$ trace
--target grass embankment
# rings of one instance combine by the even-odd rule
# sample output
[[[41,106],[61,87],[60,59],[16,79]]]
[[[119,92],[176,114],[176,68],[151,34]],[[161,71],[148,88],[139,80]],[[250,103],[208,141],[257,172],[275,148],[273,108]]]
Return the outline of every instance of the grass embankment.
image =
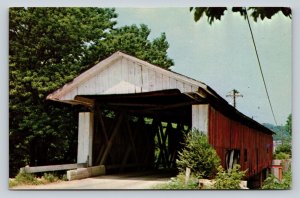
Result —
[[[58,174],[52,173],[44,173],[41,177],[37,177],[36,175],[23,172],[20,172],[15,178],[9,179],[9,188],[12,188],[17,186],[26,185],[40,185],[45,184],[62,181],[66,181],[67,179],[65,174],[60,176]]]

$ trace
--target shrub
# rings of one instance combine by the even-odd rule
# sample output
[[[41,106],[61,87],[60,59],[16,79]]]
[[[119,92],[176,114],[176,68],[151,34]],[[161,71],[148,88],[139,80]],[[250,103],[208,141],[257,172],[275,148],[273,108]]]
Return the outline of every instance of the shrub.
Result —
[[[288,159],[290,159],[290,155],[286,153],[282,152],[278,152],[280,153],[276,153],[274,156],[275,159],[283,160]]]
[[[202,133],[195,129],[191,130],[185,137],[185,146],[183,150],[179,154],[179,158],[180,159],[176,160],[177,166],[182,173],[186,172],[185,171],[186,167],[190,168],[192,175],[198,178],[211,178],[216,172],[217,168],[220,164],[220,159],[217,154],[213,147],[208,143],[208,139],[206,135]]]
[[[290,143],[285,143],[280,145],[276,148],[275,153],[275,154],[284,153],[288,154],[290,157],[292,154],[292,147]]]
[[[272,174],[269,175],[266,179],[263,184],[262,189],[291,189],[292,181],[292,177],[291,170],[287,170],[289,171],[283,173],[283,177],[281,182]]]
[[[243,177],[245,176],[246,172],[247,171],[240,171],[240,165],[236,164],[235,164],[232,169],[226,170],[224,170],[222,166],[219,166],[218,168],[218,172],[215,178],[215,183],[213,187],[215,189],[240,189],[240,185],[239,185]]]

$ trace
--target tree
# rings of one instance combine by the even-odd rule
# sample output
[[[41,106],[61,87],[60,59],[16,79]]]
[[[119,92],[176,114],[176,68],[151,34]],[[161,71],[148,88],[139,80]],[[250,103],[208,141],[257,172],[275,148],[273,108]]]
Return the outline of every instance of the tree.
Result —
[[[208,143],[208,139],[206,135],[202,133],[195,129],[186,135],[185,140],[185,146],[183,150],[179,154],[179,158],[176,162],[178,167],[181,172],[185,171],[187,167],[190,168],[193,175],[199,178],[211,178],[216,172],[217,168],[220,164],[220,159],[217,154],[213,147]]]
[[[66,161],[74,161],[76,140],[76,124],[73,122],[77,119],[72,119],[75,115],[69,106],[53,105],[45,102],[45,96],[76,76],[82,69],[81,61],[89,54],[89,44],[107,36],[107,32],[117,23],[112,19],[116,17],[113,9],[83,8],[11,8],[9,12],[9,108],[9,116],[10,136],[9,143],[10,151],[10,175],[15,174],[21,166],[28,164],[33,165],[39,165],[55,163]]]
[[[164,35],[152,41],[147,40],[150,30],[145,26],[131,26],[119,28],[115,28],[117,15],[113,9],[91,8],[10,8],[9,15],[9,113],[9,144],[10,176],[15,175],[20,167],[27,165],[41,165],[59,163],[72,163],[76,161],[77,149],[77,121],[78,111],[84,107],[72,107],[67,105],[46,101],[45,97],[50,93],[109,55],[117,50],[123,50],[123,52],[143,58],[151,63],[158,64],[166,68],[172,65],[173,61],[167,57],[168,44]],[[143,48],[143,44],[147,44],[148,48]]]
[[[281,12],[287,17],[291,18],[292,14],[291,9],[287,7],[252,7],[246,8],[248,9],[241,7],[234,7],[230,10],[232,10],[232,12],[236,12],[240,13],[241,16],[246,17],[246,10],[250,13],[248,14],[254,19],[255,23],[259,17],[262,21],[266,18],[271,19],[272,17],[273,16],[279,12]],[[195,22],[199,21],[205,14],[207,17],[207,21],[211,24],[216,20],[221,20],[222,16],[224,15],[225,11],[230,9],[223,7],[191,7],[189,11],[194,12],[194,18]]]
[[[291,137],[292,135],[292,117],[291,113],[288,117],[286,122],[285,129]]]
[[[100,52],[104,51],[108,54],[111,54],[117,51],[122,51],[128,54],[149,62],[153,64],[157,65],[163,68],[167,69],[174,64],[173,60],[168,57],[167,52],[169,45],[166,39],[165,33],[162,33],[160,37],[156,38],[151,42],[148,38],[151,31],[146,25],[142,24],[139,27],[135,25],[126,26],[111,30],[110,34],[104,39],[99,41],[99,44],[93,46],[89,49],[93,50],[93,54],[97,56]],[[101,60],[100,59],[96,57],[97,60]]]

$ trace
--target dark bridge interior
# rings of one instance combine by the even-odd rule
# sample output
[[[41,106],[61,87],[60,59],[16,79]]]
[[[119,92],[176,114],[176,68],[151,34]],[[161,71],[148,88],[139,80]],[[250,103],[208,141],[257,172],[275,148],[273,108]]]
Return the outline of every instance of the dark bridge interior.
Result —
[[[178,90],[166,90],[164,91],[149,93],[127,94],[92,96],[80,96],[88,99],[94,100],[94,126],[93,149],[93,165],[105,165],[108,172],[122,172],[128,170],[137,170],[172,169],[176,168],[176,160],[178,157],[178,152],[182,149],[184,141],[184,136],[191,128],[191,104],[195,103],[195,100],[182,93]]]

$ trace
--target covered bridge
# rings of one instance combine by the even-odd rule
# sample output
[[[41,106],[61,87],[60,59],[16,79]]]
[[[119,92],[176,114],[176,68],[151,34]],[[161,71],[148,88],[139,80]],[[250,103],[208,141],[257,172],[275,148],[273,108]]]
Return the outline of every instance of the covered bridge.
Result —
[[[191,128],[196,128],[208,135],[210,144],[215,148],[222,161],[223,166],[229,168],[235,163],[239,163],[243,170],[248,169],[248,177],[259,175],[271,166],[272,160],[272,131],[244,115],[231,106],[210,87],[201,82],[174,72],[164,69],[121,52],[117,52],[94,66],[77,77],[72,81],[49,95],[47,99],[75,105],[85,105],[89,111],[79,113],[78,134],[78,163],[88,162],[88,166],[105,165],[107,170],[116,170],[120,171],[130,169],[174,168],[176,164],[177,153],[181,150],[184,134],[189,132]]]

